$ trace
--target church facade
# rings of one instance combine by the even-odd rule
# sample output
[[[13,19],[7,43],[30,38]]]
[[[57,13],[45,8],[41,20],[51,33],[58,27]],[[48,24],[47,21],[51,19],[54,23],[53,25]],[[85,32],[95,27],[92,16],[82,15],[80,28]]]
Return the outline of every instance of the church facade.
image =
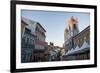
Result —
[[[86,27],[85,29],[80,32],[79,29],[78,24],[79,26],[78,21],[78,19],[73,17],[72,16],[68,22],[68,27],[65,28],[64,33],[64,46],[66,54],[64,55],[63,56],[64,60],[83,60],[90,59],[90,26]]]

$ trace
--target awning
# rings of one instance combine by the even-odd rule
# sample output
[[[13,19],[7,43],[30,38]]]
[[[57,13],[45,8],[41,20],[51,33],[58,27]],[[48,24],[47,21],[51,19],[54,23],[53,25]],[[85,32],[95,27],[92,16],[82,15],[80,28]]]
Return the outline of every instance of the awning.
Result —
[[[33,53],[41,53],[45,52],[46,49],[35,49],[34,48]]]
[[[64,55],[72,55],[76,54],[83,53],[89,50],[90,50],[90,45],[87,43],[85,41],[80,49],[78,46],[74,49],[73,48]]]
[[[47,45],[47,42],[38,40],[37,41],[36,39],[35,44],[45,46]]]

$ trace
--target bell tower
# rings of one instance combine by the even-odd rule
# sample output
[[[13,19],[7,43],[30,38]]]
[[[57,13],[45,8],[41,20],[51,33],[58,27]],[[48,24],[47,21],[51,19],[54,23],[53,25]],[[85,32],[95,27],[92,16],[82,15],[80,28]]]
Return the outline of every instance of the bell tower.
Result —
[[[68,22],[69,28],[70,36],[74,36],[78,34],[79,32],[78,26],[78,22],[77,18],[75,18],[72,16]]]

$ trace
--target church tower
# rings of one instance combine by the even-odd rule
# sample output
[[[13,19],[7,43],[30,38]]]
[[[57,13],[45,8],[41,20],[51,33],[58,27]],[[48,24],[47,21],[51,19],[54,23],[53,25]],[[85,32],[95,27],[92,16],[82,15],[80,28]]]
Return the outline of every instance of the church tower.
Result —
[[[79,33],[78,22],[77,18],[75,18],[72,16],[68,22],[70,35],[71,37],[77,35]]]
[[[77,35],[79,33],[78,22],[77,18],[75,18],[72,16],[67,23],[68,25],[69,26],[65,28],[64,33],[64,48],[70,50],[73,48],[74,48],[73,36]]]

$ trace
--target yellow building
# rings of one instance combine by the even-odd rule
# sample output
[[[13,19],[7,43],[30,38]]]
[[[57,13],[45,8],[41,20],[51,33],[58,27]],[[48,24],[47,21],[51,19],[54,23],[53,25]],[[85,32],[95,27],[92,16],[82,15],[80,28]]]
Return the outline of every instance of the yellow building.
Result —
[[[81,59],[83,60],[86,59],[90,59],[90,26],[89,26],[86,28],[78,34],[77,35],[73,37],[74,47],[74,48],[78,49],[79,53],[78,51],[76,55],[75,53],[76,59],[82,60]],[[80,48],[77,48],[78,47]]]

